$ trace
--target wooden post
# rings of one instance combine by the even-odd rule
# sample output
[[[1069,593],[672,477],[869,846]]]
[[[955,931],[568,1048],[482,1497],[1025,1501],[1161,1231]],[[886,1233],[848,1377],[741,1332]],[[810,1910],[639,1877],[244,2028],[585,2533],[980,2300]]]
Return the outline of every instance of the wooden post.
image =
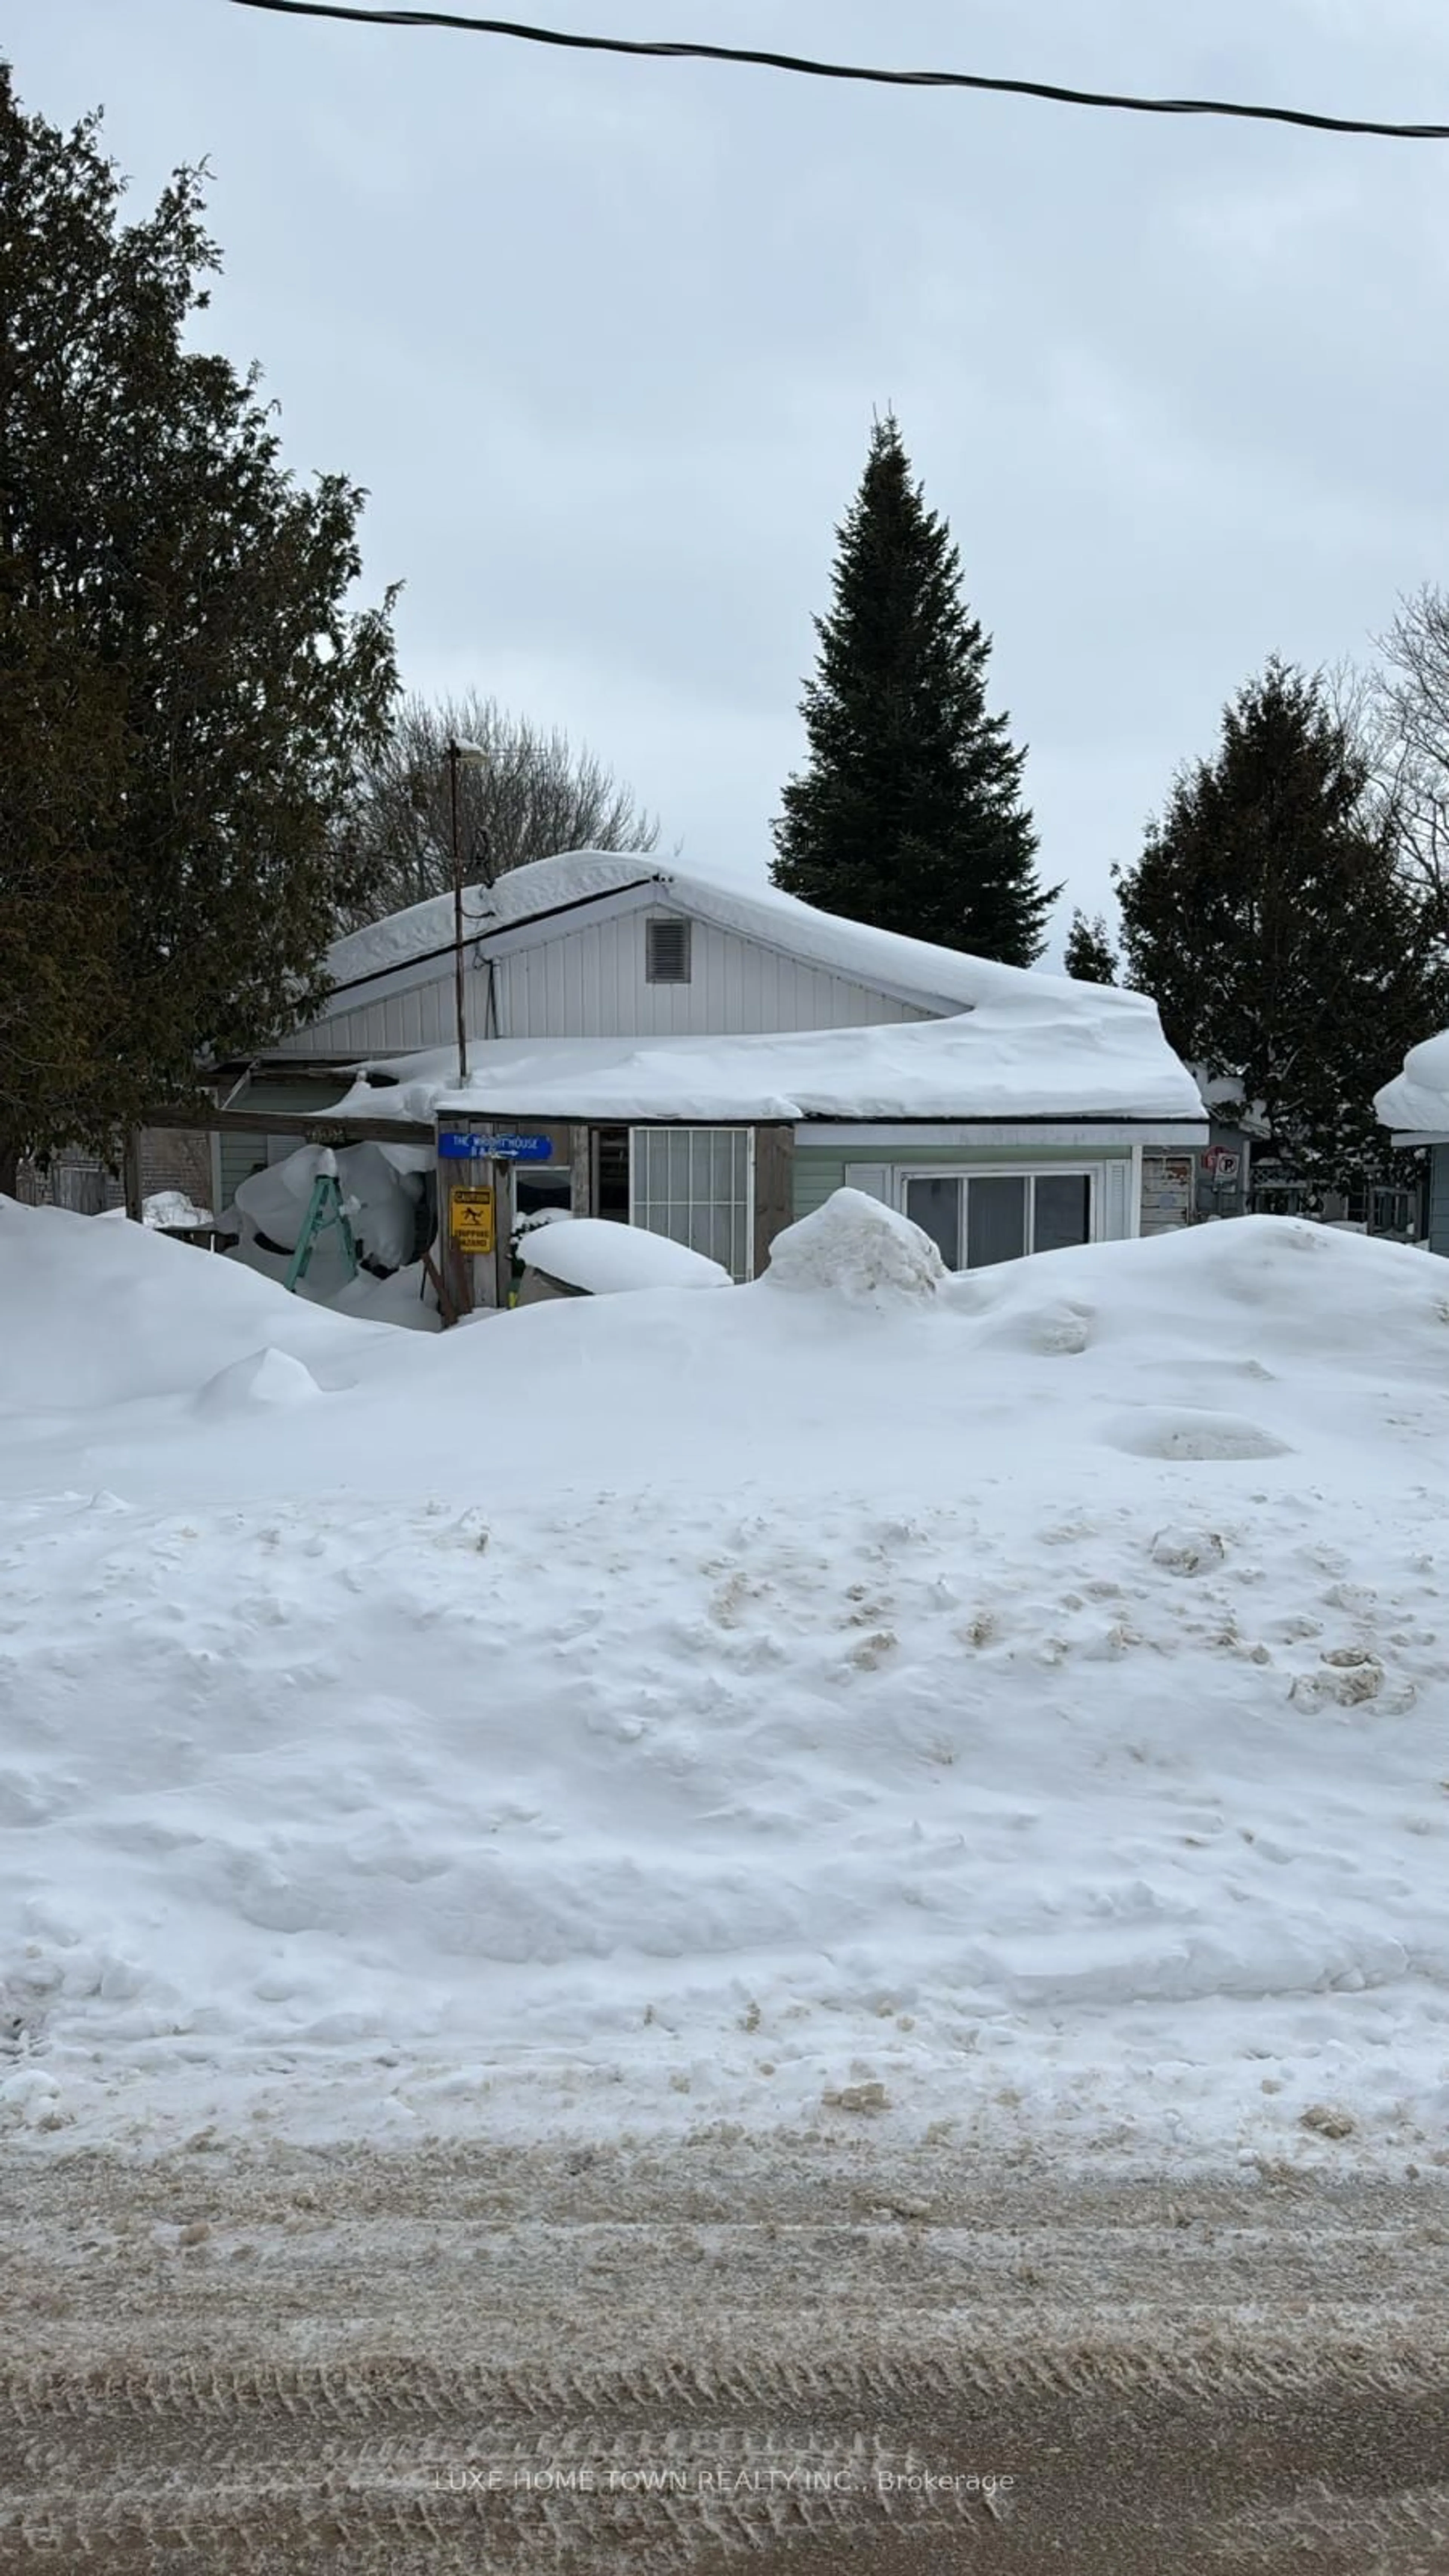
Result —
[[[435,1162],[441,1271],[455,1320],[478,1309],[506,1305],[512,1194],[508,1166],[487,1157],[488,1126],[482,1119],[457,1112],[439,1116]],[[444,1152],[444,1139],[461,1135],[473,1141],[473,1152]]]
[[[568,1130],[571,1179],[571,1217],[580,1218],[592,1215],[592,1138],[590,1128],[585,1124],[572,1124]]]
[[[446,1278],[446,1255],[440,1243],[440,1255],[445,1267],[440,1269],[433,1259],[431,1251],[424,1254],[422,1266],[427,1280],[436,1293],[442,1323],[445,1328],[457,1322],[458,1314]]]
[[[513,1293],[512,1260],[512,1239],[516,1216],[516,1165],[511,1161],[499,1161],[488,1166],[495,1190],[496,1238],[494,1301],[500,1309],[507,1310]]]
[[[141,1161],[141,1139],[139,1130],[128,1129],[125,1140],[122,1161],[122,1175],[126,1216],[136,1222],[143,1222],[144,1212]]]
[[[753,1275],[759,1277],[768,1265],[769,1249],[776,1235],[793,1222],[793,1180],[794,1128],[786,1124],[757,1126],[754,1141],[754,1170],[755,1192],[753,1247]]]
[[[437,1234],[437,1287],[440,1313],[446,1329],[471,1311],[472,1302],[469,1266],[459,1253],[454,1236],[450,1195],[453,1185],[467,1176],[469,1165],[443,1156],[440,1141],[446,1121],[439,1121],[434,1132],[435,1161],[434,1166]]]

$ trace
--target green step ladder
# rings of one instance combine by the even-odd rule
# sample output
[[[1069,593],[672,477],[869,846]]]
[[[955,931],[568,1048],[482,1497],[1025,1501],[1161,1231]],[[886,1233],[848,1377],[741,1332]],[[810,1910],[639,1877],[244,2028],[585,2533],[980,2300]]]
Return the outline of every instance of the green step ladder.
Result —
[[[342,1197],[334,1159],[329,1150],[315,1179],[307,1212],[286,1276],[285,1287],[294,1294],[307,1274],[319,1238],[332,1227],[338,1229],[351,1280],[358,1276],[359,1264],[355,1242]]]

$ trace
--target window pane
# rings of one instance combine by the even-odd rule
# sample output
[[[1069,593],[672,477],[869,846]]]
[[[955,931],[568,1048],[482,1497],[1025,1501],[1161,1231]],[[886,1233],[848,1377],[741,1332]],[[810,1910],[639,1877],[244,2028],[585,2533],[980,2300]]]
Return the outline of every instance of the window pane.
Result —
[[[515,1215],[534,1214],[545,1208],[559,1208],[568,1213],[571,1203],[571,1176],[567,1169],[552,1165],[546,1172],[532,1171],[524,1164],[515,1171]]]
[[[954,1271],[961,1268],[960,1181],[953,1177],[911,1177],[906,1184],[906,1215],[936,1243],[947,1268]]]
[[[1026,1180],[1022,1177],[972,1177],[968,1191],[968,1268],[974,1269],[1022,1256],[1026,1248]]]
[[[1033,1250],[1044,1251],[1077,1245],[1090,1241],[1090,1176],[1084,1175],[1042,1175],[1035,1182]]]
[[[652,1202],[657,1192],[658,1168],[654,1137],[646,1131],[634,1131],[631,1137],[631,1171],[633,1200],[640,1211]]]
[[[632,1131],[634,1186],[631,1201],[631,1221],[719,1260],[737,1279],[748,1275],[751,1216],[748,1135],[743,1131],[674,1128]]]

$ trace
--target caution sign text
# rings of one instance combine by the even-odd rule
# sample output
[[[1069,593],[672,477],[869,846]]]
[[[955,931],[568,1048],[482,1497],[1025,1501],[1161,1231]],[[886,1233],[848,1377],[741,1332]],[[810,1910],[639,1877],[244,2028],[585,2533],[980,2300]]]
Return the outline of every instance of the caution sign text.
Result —
[[[492,1188],[483,1186],[455,1186],[449,1191],[450,1231],[455,1248],[464,1256],[483,1256],[492,1254],[495,1248],[495,1196]]]

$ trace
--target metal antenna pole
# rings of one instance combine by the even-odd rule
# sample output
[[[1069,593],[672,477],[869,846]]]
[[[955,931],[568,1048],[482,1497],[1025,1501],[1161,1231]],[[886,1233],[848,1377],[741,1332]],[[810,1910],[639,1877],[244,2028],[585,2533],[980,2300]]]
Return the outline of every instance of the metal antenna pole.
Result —
[[[454,903],[454,953],[456,1029],[459,1084],[466,1084],[468,1077],[465,1001],[465,977],[463,931],[463,885],[459,817],[459,773],[462,748],[455,739],[448,744],[450,791],[451,845]]]

